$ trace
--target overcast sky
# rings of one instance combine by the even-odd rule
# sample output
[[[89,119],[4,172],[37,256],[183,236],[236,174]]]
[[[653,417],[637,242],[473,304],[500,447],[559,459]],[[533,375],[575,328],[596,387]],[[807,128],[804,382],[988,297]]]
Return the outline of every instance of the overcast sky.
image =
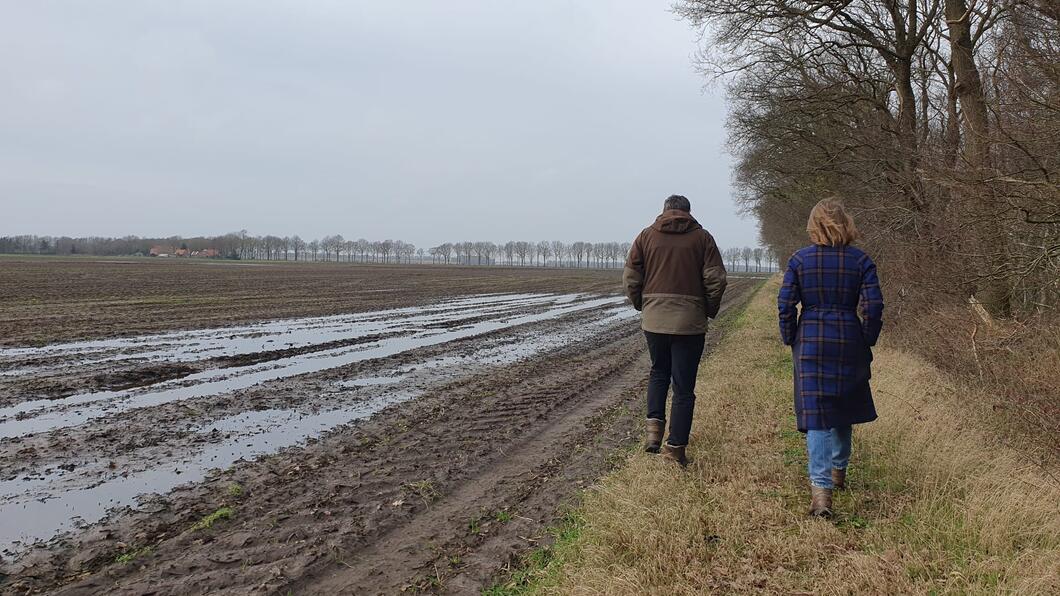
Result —
[[[244,228],[255,234],[392,238],[427,246],[450,240],[628,240],[653,219],[667,194],[687,194],[697,217],[725,246],[755,243],[755,222],[738,217],[731,200],[729,156],[724,151],[725,106],[721,90],[702,91],[705,81],[694,72],[695,33],[669,13],[670,0],[562,1],[453,0],[121,1],[0,0],[0,234],[187,236],[219,234]]]

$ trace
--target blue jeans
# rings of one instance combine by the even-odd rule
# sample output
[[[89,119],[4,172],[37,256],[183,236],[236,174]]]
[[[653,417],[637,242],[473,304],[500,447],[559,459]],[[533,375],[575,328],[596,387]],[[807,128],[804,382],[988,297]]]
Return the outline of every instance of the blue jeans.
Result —
[[[827,430],[807,430],[806,435],[808,462],[808,470],[811,486],[830,489],[834,488],[831,475],[831,469],[846,469],[850,459],[852,443],[852,427],[848,425]]]

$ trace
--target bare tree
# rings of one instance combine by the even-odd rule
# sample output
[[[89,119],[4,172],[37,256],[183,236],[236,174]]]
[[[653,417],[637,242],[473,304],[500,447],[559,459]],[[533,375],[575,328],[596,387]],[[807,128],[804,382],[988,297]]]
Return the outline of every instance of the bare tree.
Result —
[[[452,243],[443,243],[436,248],[438,255],[443,259],[445,264],[450,264],[450,261],[454,248]]]
[[[868,50],[887,67],[895,99],[892,104],[884,95],[879,103],[895,112],[883,129],[893,134],[900,150],[893,153],[895,182],[902,186],[912,208],[922,210],[928,204],[917,169],[919,159],[918,136],[919,115],[913,82],[915,57],[921,50],[939,12],[941,0],[912,0],[908,3],[831,0],[816,2],[795,2],[788,0],[683,0],[676,5],[677,12],[698,26],[712,26],[711,42],[726,54],[709,64],[719,72],[737,72],[761,67],[798,68],[812,61],[826,62],[844,56],[868,58],[861,50]],[[843,58],[838,67],[853,72],[861,69],[855,63]]]
[[[294,252],[294,260],[297,261],[299,260],[302,253],[304,252],[306,244],[304,240],[300,236],[296,235],[292,239],[292,245]]]
[[[561,241],[550,241],[551,251],[555,258],[557,267],[562,267],[562,259],[567,253],[567,247],[565,243]]]
[[[536,246],[536,250],[539,257],[541,266],[547,266],[549,257],[552,253],[552,248],[550,242],[546,241],[539,241]]]
[[[970,161],[974,167],[985,167],[989,158],[990,137],[988,111],[984,95],[982,81],[975,55],[975,47],[984,32],[992,26],[999,16],[1000,7],[993,1],[977,2],[973,0],[971,6],[964,0],[944,0],[945,21],[949,32],[950,56],[955,82],[954,89],[959,100],[966,127],[965,138],[968,144]]]
[[[486,264],[492,266],[495,255],[499,254],[499,249],[497,245],[492,242],[487,241],[482,243],[483,247],[483,251],[486,258]]]
[[[521,266],[525,266],[527,257],[530,253],[530,243],[522,241],[513,242],[515,254],[519,260]]]
[[[332,237],[332,249],[335,255],[336,262],[340,261],[342,252],[346,249],[346,241],[342,235],[336,235]]]
[[[503,249],[505,255],[507,259],[507,264],[511,267],[514,263],[514,257],[516,250],[516,241],[509,241],[504,244]]]
[[[753,256],[753,250],[749,247],[743,247],[740,251],[740,257],[744,263],[744,272],[749,272],[749,265],[751,260]]]

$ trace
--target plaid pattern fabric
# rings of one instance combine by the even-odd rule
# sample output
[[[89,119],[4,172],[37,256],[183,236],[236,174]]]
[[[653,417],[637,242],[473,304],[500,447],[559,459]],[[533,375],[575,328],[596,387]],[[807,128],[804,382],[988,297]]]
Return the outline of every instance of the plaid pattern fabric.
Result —
[[[871,348],[878,339],[882,325],[883,299],[874,263],[870,257],[858,248],[850,246],[833,247],[814,245],[799,250],[790,258],[778,298],[780,330],[783,342],[793,348],[794,378],[794,404],[799,431],[819,430],[872,421],[877,417],[869,387]],[[801,315],[796,309],[801,304]]]

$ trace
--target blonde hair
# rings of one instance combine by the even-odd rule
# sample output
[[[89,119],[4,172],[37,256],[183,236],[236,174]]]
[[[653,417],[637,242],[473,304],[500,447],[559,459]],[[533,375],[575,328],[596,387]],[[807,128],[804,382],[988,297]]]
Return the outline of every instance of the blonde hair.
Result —
[[[858,237],[858,232],[852,219],[846,212],[841,202],[835,199],[824,199],[817,203],[811,211],[806,228],[811,241],[815,244],[833,246],[843,246],[853,243]]]

